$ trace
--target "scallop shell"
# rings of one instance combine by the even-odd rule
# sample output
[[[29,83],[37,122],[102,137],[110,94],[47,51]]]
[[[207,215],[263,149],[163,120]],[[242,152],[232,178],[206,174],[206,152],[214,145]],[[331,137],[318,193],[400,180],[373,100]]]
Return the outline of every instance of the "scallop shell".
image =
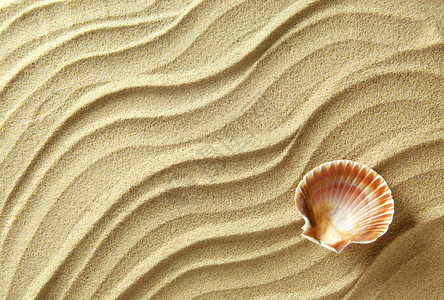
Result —
[[[295,198],[297,209],[305,221],[302,236],[332,251],[339,253],[350,243],[371,243],[386,232],[392,220],[394,212],[394,203],[391,192],[384,179],[369,167],[350,160],[337,160],[319,165],[304,176],[297,188]]]

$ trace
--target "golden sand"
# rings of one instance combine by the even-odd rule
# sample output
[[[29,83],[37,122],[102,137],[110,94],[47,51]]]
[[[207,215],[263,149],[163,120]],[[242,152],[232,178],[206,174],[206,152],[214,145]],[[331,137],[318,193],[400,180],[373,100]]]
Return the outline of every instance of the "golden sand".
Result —
[[[308,1],[187,0],[177,1],[24,1],[2,1],[0,16],[0,299],[270,299],[444,299],[444,32],[444,3],[438,0]],[[383,176],[393,193],[396,214],[386,235],[369,245],[352,244],[338,255],[300,237],[303,221],[297,212],[293,200],[295,189],[304,174],[320,163],[337,159],[351,159],[367,165]]]

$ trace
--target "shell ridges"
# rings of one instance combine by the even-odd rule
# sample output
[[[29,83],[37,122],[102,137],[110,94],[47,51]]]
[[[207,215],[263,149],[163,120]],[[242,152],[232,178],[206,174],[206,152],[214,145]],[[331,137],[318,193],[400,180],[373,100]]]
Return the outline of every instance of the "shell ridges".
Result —
[[[386,232],[393,218],[394,210],[394,203],[391,192],[384,179],[372,169],[362,164],[349,160],[337,160],[324,163],[316,167],[305,175],[296,190],[295,199],[297,209],[305,221],[302,236],[332,251],[339,253],[350,243],[371,243]]]

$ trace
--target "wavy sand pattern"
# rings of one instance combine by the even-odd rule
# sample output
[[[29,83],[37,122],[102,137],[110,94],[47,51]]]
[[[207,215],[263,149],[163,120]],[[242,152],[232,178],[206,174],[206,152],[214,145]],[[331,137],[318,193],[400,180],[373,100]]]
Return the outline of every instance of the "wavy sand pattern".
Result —
[[[271,299],[437,299],[444,296],[444,188],[444,1],[331,1],[200,0],[164,1],[22,1],[2,2],[0,16],[0,299]],[[300,237],[303,222],[293,203],[294,190],[303,175],[318,164],[335,159],[351,159],[367,164],[383,176],[391,187],[395,202],[395,218],[387,234],[371,245],[350,245],[339,256]]]

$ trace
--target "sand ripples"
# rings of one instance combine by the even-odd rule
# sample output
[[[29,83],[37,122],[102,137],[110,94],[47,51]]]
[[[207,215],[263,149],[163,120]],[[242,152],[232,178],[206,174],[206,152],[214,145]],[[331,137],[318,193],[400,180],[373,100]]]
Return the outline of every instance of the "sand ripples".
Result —
[[[400,297],[413,294],[439,296],[438,286],[442,286],[442,252],[437,245],[443,224],[444,82],[442,5],[395,1],[230,1],[135,1],[130,5],[114,1],[93,5],[80,1],[19,1],[0,8],[0,70],[0,147],[0,299],[164,299],[299,298],[358,299],[371,292],[375,298],[387,296],[388,290]],[[353,245],[338,256],[299,237],[302,221],[294,209],[293,193],[301,177],[317,164],[334,159],[354,159],[375,168],[391,186],[397,212],[387,235],[371,245]],[[413,276],[407,270],[427,265],[424,271]],[[424,289],[411,290],[425,281]]]

